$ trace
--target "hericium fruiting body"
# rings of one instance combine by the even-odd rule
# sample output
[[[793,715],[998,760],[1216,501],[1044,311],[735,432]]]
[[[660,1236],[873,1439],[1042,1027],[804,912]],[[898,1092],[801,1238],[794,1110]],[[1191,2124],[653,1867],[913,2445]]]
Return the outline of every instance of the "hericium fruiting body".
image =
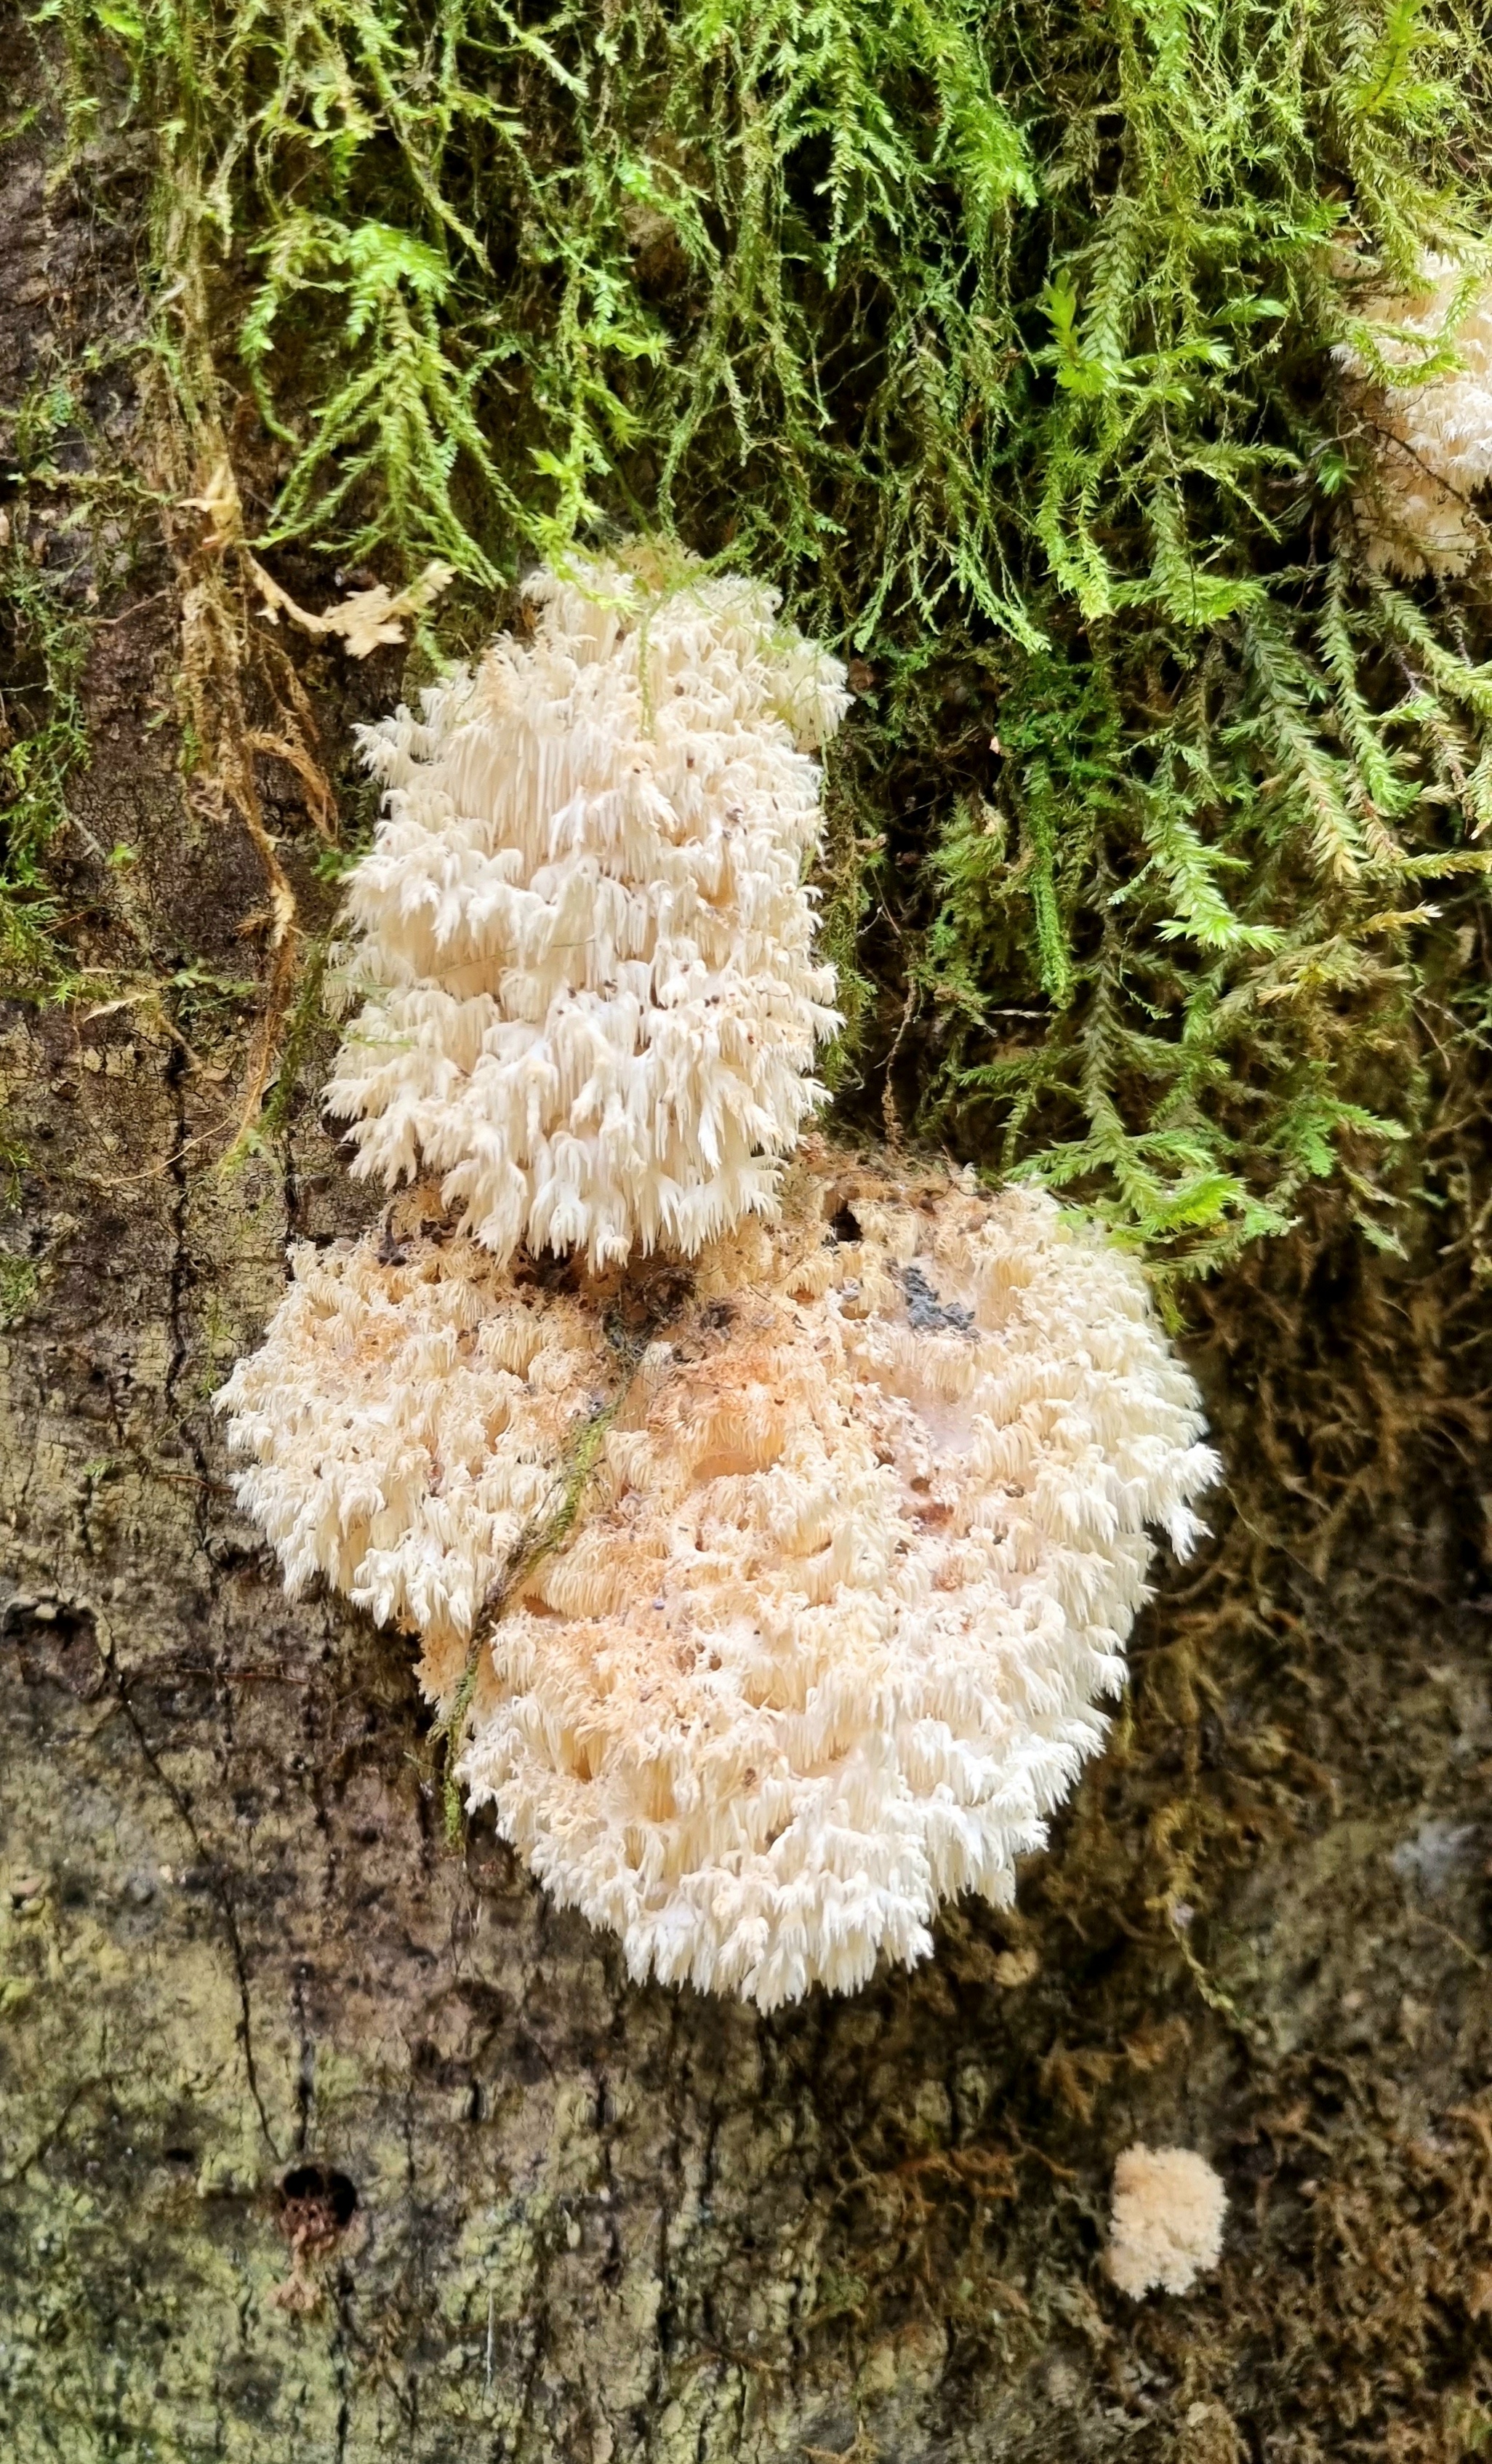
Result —
[[[812,1137],[784,1164],[816,1094],[805,1072],[833,1014],[800,871],[817,833],[817,767],[801,748],[839,715],[838,677],[749,584],[694,577],[663,588],[645,561],[541,589],[538,646],[502,646],[419,727],[405,713],[375,742],[391,787],[389,821],[352,889],[366,1003],[331,1089],[337,1111],[358,1116],[361,1169],[416,1178],[375,1233],[327,1253],[302,1247],[264,1342],[223,1390],[242,1502],[276,1547],[293,1592],[318,1578],[422,1639],[421,1678],[451,1733],[458,1780],[558,1898],[620,1934],[630,1971],[779,2003],[928,1955],[938,1903],[967,1890],[999,1903],[1101,1737],[1160,1526],[1183,1551],[1196,1529],[1191,1504],[1216,1474],[1191,1380],[1170,1353],[1135,1263],[1041,1191],[853,1158]]]

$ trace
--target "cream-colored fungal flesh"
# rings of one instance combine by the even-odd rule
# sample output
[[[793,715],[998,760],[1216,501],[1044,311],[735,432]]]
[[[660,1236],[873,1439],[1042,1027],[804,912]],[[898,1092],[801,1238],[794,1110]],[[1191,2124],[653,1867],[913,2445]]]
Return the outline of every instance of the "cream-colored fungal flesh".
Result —
[[[1107,2270],[1117,2288],[1137,2299],[1153,2286],[1177,2296],[1190,2293],[1200,2274],[1218,2264],[1227,2204],[1223,2183],[1206,2158],[1181,2147],[1152,2148],[1136,2144],[1120,2154],[1115,2166]]]
[[[776,1199],[778,1165],[823,1092],[810,1077],[817,1045],[835,1029],[833,971],[814,957],[814,909],[802,869],[823,827],[816,747],[834,732],[846,703],[843,668],[775,619],[776,593],[742,577],[662,571],[643,553],[529,583],[533,638],[497,640],[476,667],[424,693],[419,719],[406,709],[362,733],[365,759],[388,790],[376,844],[350,875],[345,995],[361,1001],[326,1094],[332,1112],[351,1122],[359,1174],[391,1186],[430,1172],[477,1242],[504,1261],[518,1247],[581,1252],[594,1270],[658,1243],[684,1255]]]
[[[906,1182],[816,1151],[792,1168],[779,1224],[749,1223],[700,1251],[686,1293],[640,1351],[620,1331],[631,1286],[615,1276],[557,1291],[494,1265],[466,1240],[399,1232],[329,1256],[297,1253],[295,1281],[260,1349],[224,1390],[233,1445],[252,1459],[239,1488],[298,1584],[318,1570],[361,1603],[424,1632],[428,1688],[449,1699],[485,1599],[484,1639],[460,1775],[558,1898],[620,1934],[631,1972],[742,1993],[763,2006],[865,1981],[881,1953],[908,1963],[927,1955],[937,1903],[964,1890],[1008,1902],[1015,1868],[1100,1742],[1159,1525],[1183,1551],[1196,1530],[1190,1505],[1215,1475],[1191,1379],[1168,1353],[1136,1266],[1029,1188],[986,1197],[953,1179]],[[581,1434],[618,1396],[574,1529],[502,1598],[494,1590],[557,1507]]]
[[[307,1243],[291,1250],[292,1281],[259,1351],[240,1361],[216,1400],[230,1416],[230,1441],[253,1463],[236,1479],[237,1495],[276,1549],[293,1597],[319,1574],[377,1618],[424,1635],[430,1667],[460,1666],[476,1614],[524,1533],[547,1509],[571,1436],[607,1394],[617,1373],[596,1309],[495,1270],[493,1260],[465,1237],[438,1240],[415,1231],[398,1240],[387,1232],[322,1253]]]
[[[1354,351],[1339,348],[1356,407],[1372,440],[1372,486],[1357,504],[1370,564],[1412,578],[1428,571],[1454,578],[1466,570],[1485,534],[1472,499],[1492,476],[1492,282],[1482,286],[1455,328],[1453,345],[1459,366],[1419,382],[1386,385],[1374,379]],[[1382,356],[1391,365],[1415,366],[1442,333],[1466,279],[1465,269],[1448,256],[1429,256],[1423,288],[1410,296],[1379,296],[1362,303],[1362,313],[1379,328]]]

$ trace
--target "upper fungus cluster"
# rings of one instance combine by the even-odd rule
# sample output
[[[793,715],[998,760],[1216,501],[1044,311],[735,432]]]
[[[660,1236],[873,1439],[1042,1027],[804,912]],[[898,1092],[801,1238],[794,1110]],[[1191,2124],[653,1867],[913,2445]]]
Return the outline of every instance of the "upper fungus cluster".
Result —
[[[426,692],[419,720],[406,709],[362,734],[364,759],[388,791],[377,844],[350,879],[344,983],[363,998],[326,1096],[331,1112],[352,1123],[357,1173],[389,1183],[430,1171],[481,1244],[504,1260],[519,1246],[582,1251],[593,1270],[661,1243],[682,1254],[774,1199],[775,1169],[820,1094],[809,1075],[817,1045],[835,1030],[833,970],[813,958],[814,912],[802,867],[822,829],[816,748],[833,734],[847,704],[844,669],[775,621],[775,594],[742,577],[693,575],[671,586],[643,559],[531,582],[532,639],[496,641],[476,668]]]
[[[839,670],[776,623],[770,595],[731,578],[662,579],[642,560],[538,585],[537,629],[369,736],[390,795],[378,841],[351,886],[363,1000],[330,1091],[359,1140],[359,1170],[415,1184],[361,1243],[292,1252],[292,1282],[261,1346],[224,1389],[242,1500],[276,1547],[292,1590],[318,1576],[422,1639],[422,1682],[458,1726],[459,1779],[558,1897],[621,1935],[630,1972],[740,1992],[765,2007],[927,1955],[938,1903],[967,1889],[999,1902],[1101,1735],[1160,1525],[1181,1551],[1196,1532],[1191,1503],[1215,1474],[1193,1386],[1156,1327],[1138,1267],[1032,1188],[981,1192],[969,1175],[889,1173],[809,1141],[782,1167],[817,1094],[806,1073],[834,1015],[801,877],[819,830],[817,743],[844,708]]]

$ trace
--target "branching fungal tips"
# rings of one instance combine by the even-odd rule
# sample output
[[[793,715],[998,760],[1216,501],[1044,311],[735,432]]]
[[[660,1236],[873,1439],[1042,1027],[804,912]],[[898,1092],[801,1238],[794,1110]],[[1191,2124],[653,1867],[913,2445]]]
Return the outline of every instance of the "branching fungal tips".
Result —
[[[422,1639],[422,1680],[452,1732],[458,1780],[559,1900],[620,1934],[630,1973],[741,1994],[765,2008],[928,1955],[938,1903],[965,1890],[1008,1903],[1016,1868],[1100,1741],[1160,1525],[1183,1551],[1196,1530],[1191,1504],[1216,1475],[1194,1388],[1155,1325],[1139,1267],[1032,1187],[982,1193],[970,1175],[882,1169],[806,1137],[814,1044],[833,1026],[831,973],[816,962],[801,867],[819,833],[817,745],[845,706],[839,669],[775,622],[770,595],[741,579],[659,573],[642,557],[536,586],[537,629],[370,736],[389,814],[350,895],[364,1005],[331,1087],[334,1108],[359,1123],[361,1170],[412,1182],[380,1234],[322,1254],[301,1247],[264,1343],[223,1389],[242,1503],[271,1538],[294,1592],[318,1576]]]

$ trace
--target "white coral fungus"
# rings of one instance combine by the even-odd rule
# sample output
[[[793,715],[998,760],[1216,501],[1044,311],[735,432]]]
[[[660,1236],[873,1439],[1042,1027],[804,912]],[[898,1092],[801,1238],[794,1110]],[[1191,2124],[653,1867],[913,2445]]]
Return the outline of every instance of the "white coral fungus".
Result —
[[[1222,2180],[1203,2156],[1180,2147],[1152,2148],[1136,2144],[1119,2155],[1114,2172],[1108,2272],[1118,2289],[1138,2299],[1153,2285],[1179,2296],[1190,2292],[1199,2274],[1215,2266],[1218,2259],[1227,2201]]]
[[[318,1570],[376,1614],[423,1630],[428,1690],[450,1703],[478,1617],[484,1638],[460,1776],[558,1898],[621,1934],[630,1972],[735,1991],[769,2009],[820,1981],[852,1990],[883,1953],[907,1964],[927,1955],[937,1903],[965,1890],[1008,1903],[1015,1869],[1105,1733],[1098,1702],[1117,1689],[1159,1522],[1181,1551],[1196,1531],[1189,1502],[1215,1477],[1191,1380],[1167,1352],[1137,1267],[1030,1188],[986,1197],[960,1181],[896,1182],[817,1151],[792,1171],[780,1224],[749,1223],[700,1254],[689,1286],[635,1361],[616,1332],[625,1278],[543,1291],[530,1270],[501,1271],[465,1239],[408,1238],[295,1257],[295,1279],[262,1347],[223,1390],[233,1445],[254,1458],[238,1485],[298,1586]],[[579,1442],[611,1402],[581,1513],[549,1555],[531,1550],[569,1496]]]
[[[846,703],[843,667],[774,619],[778,594],[742,577],[664,571],[642,551],[563,580],[545,572],[527,585],[537,618],[531,642],[499,638],[476,667],[422,694],[422,719],[406,710],[362,733],[364,757],[388,788],[377,843],[350,875],[351,986],[365,997],[326,1093],[331,1111],[353,1123],[358,1173],[393,1184],[431,1171],[477,1241],[505,1261],[517,1246],[582,1251],[593,1269],[659,1243],[687,1255],[745,1214],[773,1208],[778,1166],[822,1092],[809,1078],[817,1044],[835,1029],[833,968],[815,962],[813,896],[801,874],[822,828],[816,747],[835,730]]]
[[[1477,290],[1465,314],[1455,319],[1450,341],[1459,365],[1415,382],[1384,383],[1349,345],[1338,345],[1337,356],[1349,371],[1351,395],[1374,440],[1372,493],[1357,502],[1370,564],[1413,578],[1426,570],[1453,577],[1465,572],[1485,534],[1471,498],[1492,475],[1492,281]],[[1388,366],[1412,371],[1433,354],[1468,283],[1466,269],[1450,257],[1434,253],[1426,259],[1423,287],[1412,296],[1374,296],[1361,303],[1361,313],[1377,329],[1376,346]]]

